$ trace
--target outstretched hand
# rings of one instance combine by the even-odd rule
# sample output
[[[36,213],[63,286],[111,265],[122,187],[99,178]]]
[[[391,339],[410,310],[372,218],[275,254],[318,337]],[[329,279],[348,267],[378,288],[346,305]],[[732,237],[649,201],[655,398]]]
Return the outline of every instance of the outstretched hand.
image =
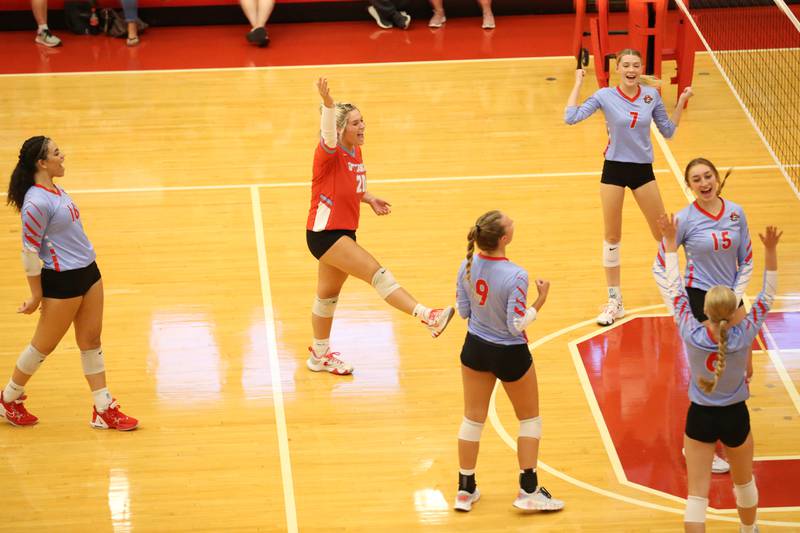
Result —
[[[579,68],[581,69],[576,69],[575,74],[575,79],[576,85],[581,85],[585,77],[586,73],[585,69]]]
[[[776,248],[783,231],[779,231],[776,226],[767,226],[765,231],[766,235],[759,233],[759,237],[763,244],[765,248],[772,249]]]
[[[326,78],[320,77],[316,83],[317,88],[324,105],[329,108],[334,107],[334,100],[330,94],[330,90],[328,86],[328,82]]]
[[[676,241],[678,226],[678,219],[672,214],[666,214],[666,213],[659,216],[658,221],[658,225],[664,239],[665,249],[668,252],[673,252],[677,251],[677,245]]]
[[[375,213],[379,216],[387,215],[391,213],[391,204],[383,199],[376,197],[374,197],[369,200],[369,204],[372,208]]]

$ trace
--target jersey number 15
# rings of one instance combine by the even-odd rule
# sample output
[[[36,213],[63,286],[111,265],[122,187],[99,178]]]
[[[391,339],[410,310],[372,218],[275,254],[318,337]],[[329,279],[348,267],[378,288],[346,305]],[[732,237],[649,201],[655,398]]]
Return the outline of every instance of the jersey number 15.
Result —
[[[726,250],[730,248],[732,244],[732,241],[728,235],[730,231],[722,231],[719,238],[715,232],[710,232],[713,240],[714,251],[719,251],[721,247],[721,249]]]

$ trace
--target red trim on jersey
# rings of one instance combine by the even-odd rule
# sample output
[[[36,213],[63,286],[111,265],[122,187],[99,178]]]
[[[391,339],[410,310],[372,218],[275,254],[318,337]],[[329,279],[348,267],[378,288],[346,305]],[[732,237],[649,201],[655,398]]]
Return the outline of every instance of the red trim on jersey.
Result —
[[[637,86],[637,92],[635,96],[631,98],[632,97],[629,97],[621,90],[619,86],[616,87],[618,93],[622,96],[627,100],[631,102],[635,102],[641,94],[641,85]]]
[[[522,300],[521,301],[518,297],[517,299],[516,297],[515,302],[518,304],[524,307],[526,306],[526,301]]]
[[[763,302],[759,301],[758,304],[758,306],[761,310],[763,314],[767,314],[767,310],[763,304]]]
[[[690,266],[689,264],[689,276],[687,280],[687,287],[692,287],[692,286],[694,279],[693,275],[694,271],[694,267],[692,263]]]
[[[24,225],[27,230],[35,236],[41,238],[41,236],[32,228],[26,223]]]
[[[35,204],[31,203],[30,205],[31,205],[38,211],[41,216],[44,216],[44,214]]]
[[[717,221],[721,218],[725,211],[725,204],[724,199],[720,198],[722,202],[722,207],[717,215],[713,215],[704,209],[699,205],[697,201],[692,204],[703,214],[715,221]]]
[[[662,267],[665,267],[665,261],[662,256],[661,253],[662,252],[658,252],[657,257],[657,259]]]
[[[707,324],[706,328],[706,332],[710,340],[715,343],[718,343],[718,340],[714,337],[712,329]]]
[[[48,188],[44,186],[39,184],[35,184],[34,186],[42,189],[55,195],[60,196],[61,196],[61,191],[57,188],[54,190]]]
[[[38,248],[41,248],[41,243],[37,241],[31,237],[27,235],[25,235],[26,240],[34,245]]]
[[[753,253],[751,251],[744,260],[745,263],[750,262],[752,258]]]
[[[482,253],[479,253],[478,256],[483,259],[493,261],[509,261],[508,258],[504,257],[495,257],[487,256]]]
[[[516,288],[522,295],[523,299],[526,298],[526,294],[524,290],[520,287],[518,285]]]
[[[51,256],[53,260],[54,266],[55,271],[60,272],[60,269],[57,256],[55,252],[54,248],[50,247],[49,249]]]
[[[31,211],[26,211],[27,216],[30,217],[40,230],[42,227],[41,225],[30,212]]]
[[[519,309],[519,307],[515,307],[514,310],[515,313],[520,316],[523,317],[525,316],[525,312]]]

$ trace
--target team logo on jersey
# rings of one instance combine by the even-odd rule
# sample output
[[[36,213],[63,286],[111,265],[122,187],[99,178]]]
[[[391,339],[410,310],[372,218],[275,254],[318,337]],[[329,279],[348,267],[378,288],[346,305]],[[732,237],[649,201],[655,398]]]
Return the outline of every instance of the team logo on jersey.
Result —
[[[735,212],[732,212],[729,217],[732,222],[737,222],[740,218],[739,214]]]
[[[653,97],[650,95],[645,95],[643,99],[645,103],[649,104],[650,103],[653,101]]]

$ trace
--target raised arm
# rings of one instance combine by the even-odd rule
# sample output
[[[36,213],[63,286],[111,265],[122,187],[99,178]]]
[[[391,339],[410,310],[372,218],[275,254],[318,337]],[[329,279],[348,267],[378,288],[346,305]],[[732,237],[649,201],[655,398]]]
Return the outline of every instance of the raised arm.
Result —
[[[584,69],[577,69],[575,75],[575,84],[569,96],[564,117],[565,123],[570,124],[574,124],[587,118],[600,108],[600,102],[594,95],[590,97],[579,107],[577,103],[581,87],[585,74]]]
[[[321,119],[321,124],[320,129],[322,138],[325,146],[330,149],[335,149],[337,145],[338,139],[336,128],[336,121],[335,104],[330,92],[326,78],[319,78],[316,84],[319,93],[322,100]]]

